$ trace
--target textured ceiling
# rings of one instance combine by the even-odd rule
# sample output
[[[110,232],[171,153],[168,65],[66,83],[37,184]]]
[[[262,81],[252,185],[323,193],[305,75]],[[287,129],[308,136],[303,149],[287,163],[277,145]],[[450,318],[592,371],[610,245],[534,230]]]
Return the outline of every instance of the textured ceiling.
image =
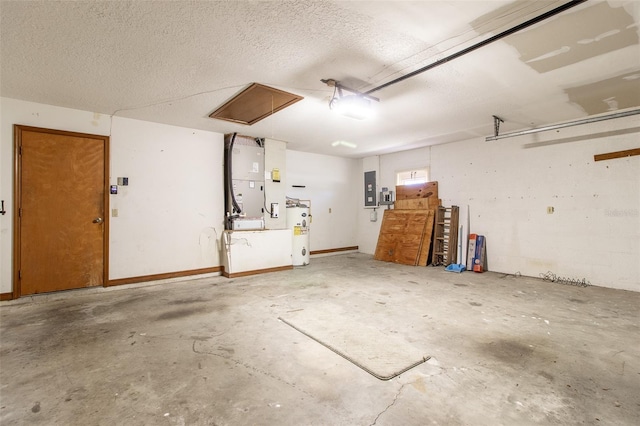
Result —
[[[33,1],[0,1],[0,96],[224,133],[233,132],[288,141],[289,148],[303,151],[357,157],[493,134],[492,114],[503,118],[502,132],[538,126],[640,105],[640,1],[599,1],[591,0],[544,22],[415,77],[376,92],[376,118],[362,121],[337,115],[327,107],[333,91],[319,80],[333,78],[352,88],[365,91],[424,66],[564,3],[565,1],[213,1],[97,1],[83,2]],[[211,112],[254,81],[303,96],[301,101],[250,127],[208,118]],[[355,149],[343,144],[331,145],[339,139],[357,145]]]

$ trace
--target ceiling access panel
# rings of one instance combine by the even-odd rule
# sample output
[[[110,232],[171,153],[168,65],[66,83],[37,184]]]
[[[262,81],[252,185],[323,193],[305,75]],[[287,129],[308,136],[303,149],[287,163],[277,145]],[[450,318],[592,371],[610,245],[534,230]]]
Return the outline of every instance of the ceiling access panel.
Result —
[[[229,100],[209,115],[209,117],[246,125],[251,125],[305,98],[301,96],[267,86],[258,83],[254,83]]]

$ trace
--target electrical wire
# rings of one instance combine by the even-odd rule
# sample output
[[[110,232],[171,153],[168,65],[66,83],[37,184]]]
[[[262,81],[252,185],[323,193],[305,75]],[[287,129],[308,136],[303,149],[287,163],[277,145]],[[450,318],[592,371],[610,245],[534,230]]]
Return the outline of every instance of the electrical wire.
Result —
[[[111,114],[108,114],[110,121],[109,132],[109,136],[112,136],[113,124],[113,120],[116,115],[117,114],[124,111],[132,111],[147,108],[164,104],[188,99],[201,95],[209,94],[225,90],[232,89],[237,89],[246,85],[242,84],[204,91],[199,92],[167,99],[159,101],[155,101],[150,103],[138,106],[132,107],[125,107],[114,110]]]
[[[142,105],[133,107],[126,107],[114,110],[115,111],[109,115],[113,117],[119,112],[135,110],[156,106],[172,102],[189,99],[196,96],[208,94],[230,89],[235,89],[240,88],[246,86],[246,84],[239,85],[234,85],[216,89],[208,90],[186,95],[176,97],[163,100],[157,101]]]
[[[334,89],[333,94],[329,102],[329,105],[330,109],[333,109],[334,105],[334,100],[336,100],[337,84],[337,82],[334,86]]]

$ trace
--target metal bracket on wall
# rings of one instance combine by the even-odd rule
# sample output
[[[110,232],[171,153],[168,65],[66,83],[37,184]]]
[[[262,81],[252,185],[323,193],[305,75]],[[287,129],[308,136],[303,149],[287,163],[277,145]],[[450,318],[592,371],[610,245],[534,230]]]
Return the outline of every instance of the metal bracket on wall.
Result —
[[[504,120],[495,115],[493,115],[494,121],[494,136],[498,138],[499,134],[500,123],[504,123]]]
[[[6,213],[4,206],[4,200],[1,200],[0,214],[3,215],[7,214]]]

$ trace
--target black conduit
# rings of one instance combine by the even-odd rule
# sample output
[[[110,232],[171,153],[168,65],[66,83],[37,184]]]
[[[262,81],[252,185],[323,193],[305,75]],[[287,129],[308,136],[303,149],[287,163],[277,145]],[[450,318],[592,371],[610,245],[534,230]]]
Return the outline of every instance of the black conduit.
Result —
[[[232,214],[238,213],[239,214],[242,212],[239,205],[236,200],[233,189],[232,176],[232,155],[235,139],[238,133],[234,132],[231,139],[228,150],[227,157],[227,162],[228,168],[227,166],[228,180],[228,190],[231,197],[232,205]]]
[[[505,37],[549,18],[587,1],[588,0],[574,0],[566,3],[539,16],[533,18],[523,23],[506,30],[498,34],[478,43],[426,66],[388,82],[362,93],[367,95],[407,79],[460,57]]]

